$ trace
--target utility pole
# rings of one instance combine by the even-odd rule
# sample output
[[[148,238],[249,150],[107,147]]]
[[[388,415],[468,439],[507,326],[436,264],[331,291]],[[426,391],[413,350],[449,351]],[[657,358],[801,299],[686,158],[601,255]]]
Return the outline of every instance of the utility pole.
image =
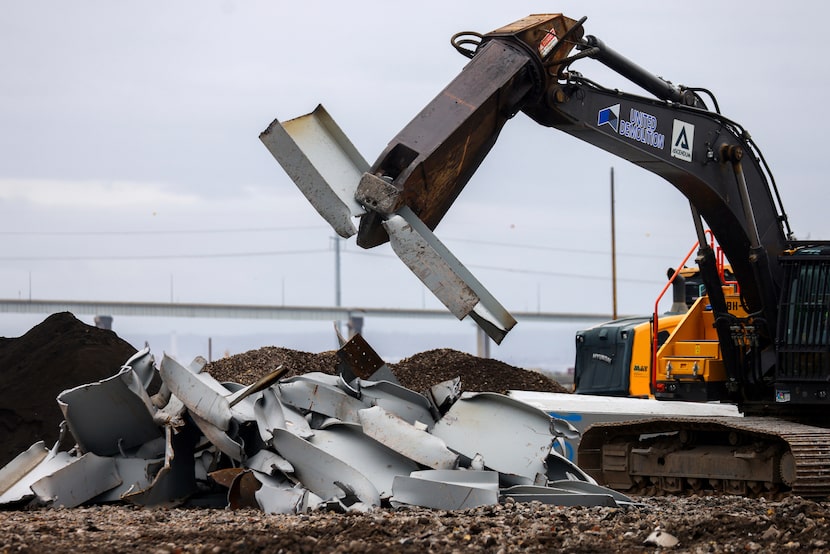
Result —
[[[611,242],[612,286],[612,319],[617,320],[617,286],[616,263],[616,249],[615,226],[615,195],[614,170],[613,165],[610,170],[610,193],[611,215]]]

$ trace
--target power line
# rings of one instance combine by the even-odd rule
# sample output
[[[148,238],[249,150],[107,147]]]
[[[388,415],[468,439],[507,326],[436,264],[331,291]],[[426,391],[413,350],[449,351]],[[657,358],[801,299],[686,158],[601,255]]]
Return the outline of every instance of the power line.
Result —
[[[194,234],[218,234],[291,231],[302,230],[325,229],[323,225],[308,226],[265,227],[243,228],[217,229],[167,230],[142,230],[72,231],[22,231],[14,230],[4,231],[0,230],[0,235],[11,236],[101,236],[126,235],[171,235]]]
[[[276,232],[295,231],[322,230],[327,228],[322,225],[307,225],[305,226],[268,227],[234,228],[224,229],[156,230],[59,231],[0,231],[0,236],[138,236],[220,234]],[[443,240],[462,243],[519,249],[524,249],[562,253],[609,256],[607,251],[557,247],[552,246],[449,237]],[[98,259],[118,259],[118,257],[56,256],[34,256],[30,257],[0,257],[4,261],[58,260],[75,259],[91,260]],[[197,258],[218,257],[235,257],[235,254],[201,255],[182,255],[156,256],[139,256],[143,259]],[[669,260],[670,256],[654,254],[634,253],[621,253],[626,257],[633,257]],[[241,253],[239,257],[280,255],[279,252]],[[357,251],[362,255],[380,255],[363,251]],[[390,257],[381,253],[380,256]]]
[[[568,253],[610,256],[610,251],[580,249],[576,248],[567,248],[529,244],[511,243],[495,241],[489,241],[473,239],[445,238],[446,241],[451,241],[474,244],[489,246],[496,246],[512,248],[518,248],[547,251]],[[633,257],[659,259],[667,259],[671,256],[655,254],[633,253],[625,253],[621,255],[628,257]]]
[[[200,254],[138,255],[134,254],[105,256],[95,255],[69,256],[16,256],[0,257],[0,261],[33,261],[37,262],[58,261],[119,261],[171,259],[194,259],[227,258],[258,257],[328,253],[329,249],[309,249],[307,250],[230,253]]]
[[[119,230],[91,231],[87,230],[73,231],[38,231],[0,230],[0,236],[131,236],[154,235],[183,235],[216,234],[253,233],[318,230],[328,229],[323,225],[306,225],[303,226],[265,227],[211,229]],[[446,237],[444,241],[510,248],[516,248],[554,252],[608,256],[610,252],[598,250],[591,250],[550,246],[544,245],[481,240],[452,237]],[[634,257],[658,259],[667,259],[671,256],[654,254],[634,253],[623,253],[627,257]],[[270,255],[270,253],[263,253],[260,255]]]
[[[464,264],[467,268],[506,272],[510,273],[540,275],[555,277],[560,277],[575,278],[597,280],[608,280],[611,276],[602,276],[582,274],[558,272],[545,270],[521,269],[499,266],[492,266],[476,264]],[[397,258],[393,255],[374,252],[343,250],[347,254],[355,254],[365,256],[392,259]],[[646,279],[621,278],[617,280],[632,283],[639,283],[652,285],[663,282],[655,279],[650,280]]]

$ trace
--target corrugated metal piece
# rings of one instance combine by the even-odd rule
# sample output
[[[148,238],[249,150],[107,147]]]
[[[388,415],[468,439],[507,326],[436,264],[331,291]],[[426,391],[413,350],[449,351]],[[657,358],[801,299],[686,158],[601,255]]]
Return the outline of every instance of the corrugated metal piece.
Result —
[[[275,450],[287,459],[295,468],[295,475],[304,486],[325,500],[341,498],[346,492],[341,484],[347,485],[362,502],[374,506],[380,505],[380,497],[376,488],[365,476],[347,464],[307,441],[287,431],[275,430],[273,443]]]
[[[10,463],[6,465],[0,473],[3,492],[0,496],[0,505],[16,503],[36,496],[31,488],[32,484],[41,478],[49,475],[72,462],[74,458],[65,452],[57,452],[57,443],[51,451],[45,448],[43,441],[39,441],[13,459]]]
[[[153,418],[156,409],[153,405],[138,375],[129,365],[125,365],[115,376],[100,381],[66,390],[58,395],[57,401],[72,434],[83,452],[92,452],[100,456],[109,456],[140,445],[162,435],[162,431]]]
[[[412,424],[379,406],[360,410],[359,414],[360,420],[364,433],[389,448],[424,466],[435,469],[453,469],[457,467],[459,456],[449,450],[443,440]]]
[[[293,486],[287,481],[276,479],[255,471],[253,473],[262,486],[255,492],[255,499],[261,509],[267,514],[294,514],[303,512],[308,508],[309,496],[309,491],[303,487]]]
[[[469,315],[498,345],[517,322],[505,309],[438,239],[429,229],[408,207],[405,206],[382,223],[390,238],[390,243],[395,253],[437,298],[460,320]]]
[[[260,134],[260,139],[313,206],[341,237],[347,238],[357,233],[352,219],[365,211],[355,199],[354,195],[362,174],[369,169],[369,165],[326,111],[321,104],[313,112],[284,122],[274,120],[265,131]]]
[[[290,462],[278,454],[266,449],[262,449],[255,454],[249,457],[244,461],[243,466],[257,471],[270,476],[276,475],[279,473],[294,473],[294,468]]]
[[[162,360],[159,372],[163,381],[175,396],[182,400],[189,411],[223,431],[228,431],[232,417],[229,402],[225,397],[230,393],[210,376],[205,374],[195,374],[172,358],[165,354]]]
[[[102,457],[89,452],[78,458],[73,458],[71,462],[50,474],[43,477],[32,484],[31,488],[42,502],[58,507],[73,508],[114,487],[118,486],[122,481],[118,473],[114,459],[110,457]]]
[[[435,417],[431,410],[432,406],[427,398],[420,394],[399,385],[384,381],[367,382],[363,381],[361,387],[362,399],[367,406],[377,405],[394,414],[413,425],[420,423],[430,429],[435,423]]]
[[[430,472],[415,472],[410,476],[398,476],[394,479],[392,500],[394,504],[406,504],[442,510],[463,510],[486,505],[492,505],[498,503],[498,474],[494,472],[468,471],[443,472],[438,473]]]
[[[545,461],[549,454],[555,436],[552,430],[552,418],[544,412],[524,403],[496,393],[465,393],[433,427],[432,433],[444,440],[449,448],[466,456],[471,459],[478,454],[482,456],[486,467],[500,472],[524,477],[532,483],[536,481],[537,475],[544,475],[546,471]]]
[[[420,468],[417,464],[404,456],[363,434],[356,426],[339,424],[341,425],[330,425],[323,429],[316,430],[309,442],[352,468],[364,476],[372,483],[381,499],[388,498],[392,493],[392,483],[395,475],[406,475]]]
[[[343,391],[338,385],[338,377],[319,373],[309,373],[304,375],[287,379],[277,385],[282,403],[304,411],[312,411],[330,417],[334,417],[346,422],[359,423],[357,412],[365,407],[364,403]]]
[[[271,444],[274,429],[285,429],[305,439],[313,434],[308,422],[300,412],[281,402],[278,388],[272,387],[262,392],[261,396],[255,400],[254,410],[260,438],[267,444]]]

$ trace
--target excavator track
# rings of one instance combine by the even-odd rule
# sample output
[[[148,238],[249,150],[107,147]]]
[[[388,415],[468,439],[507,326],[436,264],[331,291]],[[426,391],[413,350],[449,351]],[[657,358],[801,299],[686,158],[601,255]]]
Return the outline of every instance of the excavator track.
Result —
[[[655,486],[663,492],[676,493],[705,486],[725,493],[750,495],[786,491],[804,497],[830,497],[830,430],[774,418],[760,417],[718,417],[714,418],[666,418],[595,424],[585,431],[580,442],[578,453],[578,464],[601,484],[620,490],[635,490],[647,484]]]

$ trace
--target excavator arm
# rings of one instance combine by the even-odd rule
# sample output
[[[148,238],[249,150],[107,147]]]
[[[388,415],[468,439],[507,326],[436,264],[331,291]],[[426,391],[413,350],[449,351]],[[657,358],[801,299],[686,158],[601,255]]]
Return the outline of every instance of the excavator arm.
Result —
[[[359,223],[358,244],[368,249],[389,240],[381,223],[406,205],[431,229],[435,228],[489,152],[506,122],[521,111],[542,126],[555,128],[616,155],[666,179],[689,199],[693,218],[702,246],[697,259],[708,290],[727,366],[734,381],[743,381],[746,371],[739,370],[742,345],[736,345],[735,335],[744,333],[729,312],[722,296],[714,255],[703,235],[704,219],[730,261],[740,288],[754,338],[753,351],[770,353],[754,356],[758,379],[775,364],[773,347],[777,318],[777,303],[784,273],[778,255],[792,247],[782,209],[761,159],[748,134],[736,123],[709,109],[694,90],[678,87],[642,69],[593,36],[582,37],[584,18],[578,21],[559,15],[533,15],[485,35],[460,34],[453,38],[457,49],[472,58],[461,73],[390,142],[361,180],[354,198],[368,210]],[[604,88],[571,69],[582,58],[594,58],[653,95],[653,99]]]
[[[390,241],[395,252],[459,320],[470,315],[491,338],[499,343],[516,322],[431,233],[482,163],[508,121],[521,112],[543,126],[555,128],[616,155],[664,178],[689,199],[693,224],[701,244],[697,257],[701,278],[707,289],[727,378],[728,398],[742,405],[757,403],[754,412],[821,409],[829,399],[830,352],[826,324],[830,308],[830,241],[794,241],[771,174],[749,134],[739,124],[721,115],[713,95],[706,90],[678,86],[650,73],[583,30],[585,19],[575,20],[560,14],[532,15],[486,34],[458,33],[451,43],[470,60],[457,77],[394,137],[372,165],[363,160],[323,110],[283,123],[275,121],[260,137],[318,211],[344,238],[356,233],[358,244],[367,249]],[[703,229],[710,228],[738,280],[745,317],[730,314],[723,295],[715,255]],[[587,58],[603,64],[646,92],[638,95],[605,88],[575,70]],[[552,154],[547,164],[567,164]],[[351,221],[359,216],[358,230]]]
[[[733,265],[751,313],[762,309],[764,292],[780,279],[779,270],[758,258],[774,258],[788,247],[781,215],[760,162],[740,126],[717,113],[707,110],[702,100],[690,90],[682,90],[634,65],[594,37],[582,38],[581,22],[558,15],[534,15],[482,36],[466,68],[391,141],[359,183],[356,199],[370,211],[361,220],[357,243],[369,249],[388,240],[379,221],[406,205],[431,229],[435,228],[489,152],[506,122],[520,111],[541,125],[556,128],[629,161],[665,178],[689,199],[692,206],[708,223]],[[652,99],[603,88],[567,68],[582,57],[593,57],[657,95]],[[554,43],[547,55],[543,56],[544,44]],[[581,53],[569,57],[575,47]]]

